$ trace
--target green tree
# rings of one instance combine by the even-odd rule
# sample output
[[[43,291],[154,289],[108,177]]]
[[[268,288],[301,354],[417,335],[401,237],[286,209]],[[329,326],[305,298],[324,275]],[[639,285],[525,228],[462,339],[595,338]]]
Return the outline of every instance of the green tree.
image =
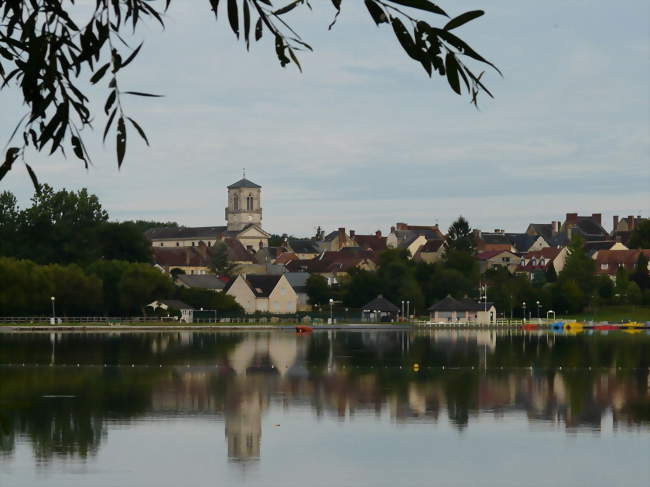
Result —
[[[623,304],[628,302],[628,298],[627,294],[630,281],[629,282],[628,274],[627,270],[621,266],[617,270],[614,288],[614,293],[616,298],[619,303]]]
[[[97,237],[99,248],[100,257],[104,259],[113,260],[123,260],[131,262],[142,262],[149,263],[153,262],[152,255],[151,243],[143,234],[135,223],[131,222],[105,222],[98,226],[97,231]]]
[[[5,79],[0,88],[18,87],[26,110],[25,116],[19,120],[15,131],[17,143],[9,147],[0,168],[0,181],[30,146],[37,151],[62,152],[66,148],[88,167],[91,160],[82,136],[96,119],[95,107],[103,107],[106,117],[104,137],[113,130],[118,167],[122,165],[126,151],[128,133],[134,131],[148,143],[145,132],[133,118],[125,116],[126,95],[157,96],[129,90],[122,82],[123,70],[136,58],[143,44],[131,47],[124,41],[141,32],[142,23],[156,19],[163,27],[171,0],[158,1],[140,0],[125,1],[99,0],[91,5],[34,0],[29,2],[5,1],[0,14],[0,76]],[[378,26],[389,27],[408,56],[423,67],[429,78],[435,74],[446,77],[451,89],[458,94],[465,93],[475,105],[480,92],[492,96],[470,63],[479,63],[499,70],[456,35],[457,28],[483,15],[483,11],[477,10],[463,13],[451,19],[447,13],[429,0],[365,0],[369,16]],[[222,10],[221,19],[227,18],[236,37],[243,39],[248,50],[251,42],[270,38],[281,66],[292,64],[301,69],[297,54],[311,48],[284,19],[293,9],[312,7],[307,0],[231,0],[224,2],[210,0],[203,3],[207,14],[210,9],[216,17],[220,5]],[[87,78],[92,85],[107,81],[108,94],[104,103],[98,103],[84,94]],[[342,0],[331,0],[336,13],[332,26],[341,10]],[[38,182],[31,166],[25,165],[36,187]]]
[[[221,292],[216,292],[204,289],[186,288],[181,286],[177,286],[174,293],[174,297],[190,305],[196,309],[213,310],[220,312],[239,312],[244,311],[231,295]]]
[[[342,298],[345,305],[354,308],[360,308],[373,299],[382,293],[382,281],[379,277],[376,272],[367,271],[358,269],[351,269],[348,280],[343,283],[342,290]]]
[[[646,218],[640,221],[633,230],[631,234],[627,245],[630,249],[634,248],[643,249],[650,249],[650,219]]]
[[[462,215],[457,218],[448,229],[447,241],[449,252],[454,250],[471,254],[474,250],[474,237],[473,232],[467,220]]]
[[[0,256],[11,256],[16,255],[17,250],[20,212],[16,198],[11,192],[5,191],[0,194]]]
[[[123,276],[129,268],[130,264],[126,261],[114,260],[99,260],[94,262],[87,267],[87,272],[98,277],[102,281],[103,301],[102,309],[105,314],[111,316],[122,315],[123,311],[121,303],[121,282]]]
[[[122,313],[126,314],[137,313],[139,310],[143,315],[145,306],[155,300],[168,298],[173,295],[174,287],[170,278],[156,269],[146,264],[141,264],[130,264],[122,276],[119,283],[120,297],[120,305]]]
[[[576,311],[582,310],[595,295],[596,285],[596,281],[595,264],[594,260],[587,256],[584,250],[584,245],[583,241],[579,235],[575,235],[572,239],[565,265],[558,277],[556,289],[553,297],[559,300],[556,308],[560,309],[565,308]],[[558,290],[565,289],[572,299],[579,297],[580,301],[567,304],[564,298],[559,298]],[[574,291],[576,286],[579,292]]]
[[[213,272],[218,275],[232,277],[237,273],[237,265],[231,262],[228,253],[228,246],[223,242],[217,241],[212,248],[211,255],[210,267]]]
[[[639,287],[642,291],[650,288],[650,277],[648,269],[648,260],[644,253],[640,252],[635,268],[634,272],[631,277],[631,278]]]
[[[323,276],[316,274],[311,274],[306,282],[306,289],[310,304],[315,305],[323,305],[327,303],[332,296],[332,293],[327,283],[327,281]]]
[[[614,284],[612,280],[609,276],[605,274],[600,274],[597,279],[597,284],[598,296],[605,302],[611,302],[614,296]]]
[[[546,271],[545,275],[545,279],[547,283],[553,283],[557,281],[557,275],[554,264],[550,263],[547,268]]]

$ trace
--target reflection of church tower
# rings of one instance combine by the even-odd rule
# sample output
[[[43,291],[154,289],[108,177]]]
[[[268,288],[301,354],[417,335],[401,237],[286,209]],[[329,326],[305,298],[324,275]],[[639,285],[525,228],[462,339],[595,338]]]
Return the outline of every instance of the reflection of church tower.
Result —
[[[229,459],[241,461],[254,460],[259,459],[260,455],[261,436],[262,432],[261,423],[261,418],[264,407],[262,403],[262,399],[258,391],[251,391],[243,395],[239,404],[235,411],[227,413],[225,417],[225,433],[228,445],[228,455]]]
[[[228,205],[225,211],[225,217],[227,221],[227,227],[228,231],[239,231],[250,224],[261,225],[262,216],[261,199],[261,186],[258,185],[246,179],[244,174],[244,178],[228,186]]]

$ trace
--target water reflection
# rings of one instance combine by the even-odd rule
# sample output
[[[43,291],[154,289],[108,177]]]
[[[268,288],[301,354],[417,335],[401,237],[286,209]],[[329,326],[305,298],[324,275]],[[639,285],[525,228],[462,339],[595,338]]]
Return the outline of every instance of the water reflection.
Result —
[[[0,453],[10,457],[21,439],[29,441],[36,461],[45,463],[54,458],[86,458],[95,456],[110,435],[111,424],[127,425],[137,420],[202,415],[223,419],[228,459],[246,464],[259,460],[262,451],[264,415],[273,407],[313,410],[314,418],[331,417],[353,422],[356,414],[389,416],[393,422],[449,423],[462,431],[480,416],[490,415],[507,423],[509,416],[524,413],[530,423],[572,431],[586,429],[597,432],[606,427],[650,431],[650,336],[622,334],[569,336],[539,333],[451,330],[413,332],[320,332],[300,337],[289,332],[149,333],[0,335]]]

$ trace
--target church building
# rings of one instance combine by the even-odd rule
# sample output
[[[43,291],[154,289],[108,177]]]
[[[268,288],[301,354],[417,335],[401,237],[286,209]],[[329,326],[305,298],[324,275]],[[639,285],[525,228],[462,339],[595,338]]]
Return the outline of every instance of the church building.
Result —
[[[244,172],[244,178],[228,186],[228,205],[225,209],[226,226],[188,227],[161,227],[148,230],[145,234],[150,240],[154,249],[161,247],[198,247],[201,242],[208,247],[214,246],[216,242],[228,239],[234,239],[241,243],[244,248],[252,252],[268,246],[269,234],[262,229],[261,186],[247,179]]]

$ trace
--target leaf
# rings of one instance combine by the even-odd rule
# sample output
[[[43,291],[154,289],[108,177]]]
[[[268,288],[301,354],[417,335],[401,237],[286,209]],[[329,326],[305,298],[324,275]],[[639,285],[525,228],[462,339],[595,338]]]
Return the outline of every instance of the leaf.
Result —
[[[126,91],[121,93],[137,96],[150,97],[162,97],[165,95],[161,95],[146,93],[142,92],[130,91]]]
[[[449,17],[447,13],[439,7],[428,0],[387,0],[394,3],[421,10],[427,11],[441,15]]]
[[[484,15],[484,11],[480,10],[475,10],[473,11],[469,11],[462,14],[449,21],[444,27],[443,29],[448,31],[458,27],[474,19]]]
[[[126,143],[127,137],[125,123],[123,117],[120,116],[118,120],[117,126],[116,143],[116,147],[118,163],[118,168],[121,168],[124,159],[126,148]]]
[[[90,79],[91,84],[96,84],[104,75],[108,69],[110,65],[110,63],[106,63],[96,71]]]
[[[415,43],[404,25],[399,18],[391,17],[391,22],[393,29],[398,40],[408,55],[412,58],[419,61],[420,60],[420,56],[419,52],[416,47]]]
[[[259,41],[262,37],[263,33],[263,27],[262,18],[259,18],[257,22],[256,21],[255,34],[255,41]]]
[[[489,65],[494,69],[502,76],[503,76],[500,70],[492,63],[488,61],[471,48],[467,43],[453,34],[445,30],[433,28],[431,30],[433,34],[438,36],[461,51],[461,53]]]
[[[248,2],[244,1],[243,5],[244,21],[244,34],[246,45],[247,51],[249,48],[250,26],[250,12]]]
[[[116,99],[116,92],[115,90],[111,91],[111,92],[107,98],[104,109],[106,114],[108,114],[110,109],[115,101]]]
[[[80,159],[85,161],[85,160],[81,146],[81,144],[80,139],[76,136],[72,136],[71,139],[71,146],[72,144],[74,154]]]
[[[239,37],[238,11],[237,4],[237,0],[228,0],[228,16],[231,27],[238,39]]]
[[[149,146],[149,142],[144,131],[137,122],[130,117],[127,117],[128,119],[138,132],[141,137],[143,138],[147,145],[148,146]]]
[[[41,190],[41,186],[34,171],[33,170],[29,165],[25,163],[28,172],[36,193],[40,194]]]
[[[461,91],[460,82],[458,72],[459,66],[455,57],[453,53],[447,53],[445,61],[447,78],[450,85],[455,92],[460,95]]]
[[[215,15],[215,18],[218,19],[218,9],[219,1],[221,0],[210,0],[210,3],[212,7],[212,9]]]
[[[388,18],[384,11],[377,3],[372,0],[365,0],[365,4],[370,14],[377,26],[378,26],[382,23],[388,23]]]
[[[302,0],[294,0],[294,1],[275,11],[272,13],[276,16],[278,16],[288,12],[292,10],[298,5],[304,1]],[[340,4],[340,0],[339,0],[339,4]]]
[[[1,181],[4,177],[11,169],[14,162],[18,156],[20,151],[19,147],[10,147],[6,152],[5,161],[0,167],[0,179]]]
[[[121,65],[121,69],[125,67],[136,57],[140,50],[143,45],[142,41],[140,44],[129,56]]]
[[[334,6],[337,11],[332,22],[331,23],[328,27],[328,31],[329,29],[330,31],[335,24],[337,20],[341,10],[341,4],[342,0],[331,0]]]
[[[111,125],[115,116],[117,112],[117,108],[115,108],[112,112],[106,124],[105,129],[103,135],[103,142],[105,142],[105,140]]]

